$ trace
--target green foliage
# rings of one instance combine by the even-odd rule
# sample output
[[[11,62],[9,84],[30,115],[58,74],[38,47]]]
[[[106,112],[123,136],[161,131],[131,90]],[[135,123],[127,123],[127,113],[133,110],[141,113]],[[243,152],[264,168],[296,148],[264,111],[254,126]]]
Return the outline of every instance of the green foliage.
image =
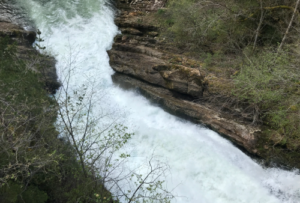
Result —
[[[181,50],[185,50],[200,58],[204,62],[202,67],[216,76],[227,79],[228,83],[233,84],[232,97],[236,98],[244,111],[242,117],[249,120],[251,119],[253,124],[261,124],[268,125],[272,133],[267,133],[271,141],[275,145],[279,144],[292,150],[299,149],[300,143],[300,127],[299,88],[300,74],[298,66],[299,62],[299,53],[295,47],[299,42],[298,38],[300,27],[299,21],[300,17],[299,8],[296,12],[296,16],[285,42],[286,50],[276,54],[277,46],[280,44],[290,22],[294,9],[295,1],[289,0],[275,0],[263,1],[251,0],[247,1],[233,0],[224,1],[220,0],[205,1],[201,0],[169,0],[166,10],[158,11],[157,16],[162,28],[162,36],[171,42],[178,45]],[[223,94],[224,84],[218,85],[214,83],[212,89],[214,93]],[[223,95],[231,95],[229,90]]]
[[[157,14],[160,15],[164,14],[165,12],[166,11],[162,9],[158,9]]]
[[[83,190],[80,185],[73,187],[69,200],[71,202],[78,201],[78,195],[83,203],[85,200],[92,199],[96,202],[109,202],[113,199],[124,199],[128,202],[150,202],[154,197],[162,202],[168,202],[167,200],[174,198],[171,194],[164,190],[162,183],[159,179],[165,169],[161,166],[151,167],[149,174],[144,177],[135,173],[134,171],[128,171],[124,170],[124,164],[130,156],[121,150],[131,138],[134,134],[128,132],[127,127],[117,123],[113,120],[109,125],[102,126],[103,118],[107,118],[107,114],[97,110],[94,105],[100,102],[99,99],[93,100],[95,96],[94,86],[84,86],[70,94],[63,85],[58,94],[62,96],[57,98],[57,102],[60,106],[59,111],[59,117],[58,128],[62,130],[61,134],[70,141],[78,158],[78,163],[82,173],[82,176],[86,178],[85,182],[98,183],[97,187],[90,187],[96,184],[87,185],[88,189]],[[102,185],[109,185],[111,190],[116,191],[112,196]],[[133,188],[129,191],[126,191],[120,186],[126,182],[126,188]],[[134,184],[130,183],[135,180]],[[148,190],[144,188],[148,186]]]
[[[219,52],[217,52],[213,54],[209,53],[204,54],[200,55],[200,59],[204,59],[204,61],[203,68],[204,68],[208,69],[217,64],[219,65],[218,63],[223,60],[224,55]]]
[[[26,67],[26,62],[17,53],[17,47],[10,38],[0,38],[0,84],[1,88],[0,93],[0,113],[1,111],[0,133],[2,138],[0,142],[0,189],[2,202],[45,202],[48,197],[47,193],[38,188],[45,183],[45,180],[38,180],[36,174],[52,173],[58,175],[57,167],[62,155],[58,152],[61,144],[57,137],[58,134],[53,124],[56,119],[56,111],[53,105],[54,101],[49,97],[47,92],[44,88],[44,84],[40,80],[41,76],[40,73]],[[36,184],[27,184],[30,182],[36,182]]]
[[[0,77],[1,93],[5,93],[6,99],[16,103],[20,103],[25,101],[34,105],[35,103],[38,111],[38,104],[50,103],[54,100],[47,96],[47,93],[44,88],[44,84],[40,80],[41,76],[36,72],[32,70],[28,70],[23,60],[16,56],[16,45],[10,42],[10,38],[0,38]]]
[[[39,190],[39,188],[35,186],[28,186],[26,189],[19,184],[11,181],[10,183],[0,188],[0,201],[4,203],[21,203],[25,202],[36,203],[44,203],[48,200],[48,195],[43,191]]]
[[[254,106],[257,111],[256,113],[259,114],[260,118],[256,118],[255,122],[259,122],[263,121],[284,137],[285,143],[289,145],[291,149],[300,146],[299,139],[300,128],[299,121],[299,99],[298,95],[300,77],[299,70],[295,67],[298,62],[296,58],[292,58],[286,51],[279,54],[266,49],[263,53],[249,57],[249,62],[243,65],[238,75],[234,78],[235,86],[233,93],[236,96],[241,100],[246,100],[249,104]]]
[[[211,65],[213,56],[211,55],[213,54],[207,53],[206,59],[204,61],[206,67]]]
[[[39,187],[33,186],[29,186],[26,190],[22,195],[22,199],[26,202],[35,203],[43,203],[47,201],[48,197],[49,196],[45,193],[47,192],[41,191],[37,188]],[[20,203],[24,201],[20,200],[19,200]]]
[[[99,127],[104,116],[98,113],[92,115],[94,103],[92,87],[83,87],[73,92],[61,100],[58,100],[59,92],[57,97],[51,97],[45,89],[45,82],[43,72],[48,67],[43,67],[38,63],[28,67],[28,61],[33,59],[40,62],[44,60],[44,56],[36,52],[20,57],[17,47],[10,38],[0,38],[0,136],[0,202],[7,203],[69,203],[78,202],[82,203],[97,202],[109,203],[116,202],[119,196],[113,196],[104,186],[108,184],[119,190],[123,189],[118,185],[120,180],[126,181],[128,174],[118,174],[117,178],[110,175],[119,170],[129,155],[123,152],[118,156],[114,156],[128,141],[133,134],[128,132],[126,127],[113,122],[106,126]],[[59,122],[69,116],[73,122]],[[152,197],[156,192],[152,190]],[[158,181],[153,180],[153,185]],[[148,198],[144,195],[143,199]],[[59,120],[57,115],[61,116]]]
[[[262,8],[259,1],[254,0],[244,1],[231,0],[227,1],[215,0],[211,1],[197,0],[173,0],[168,2],[167,10],[158,10],[158,17],[162,25],[164,32],[168,39],[172,40],[182,47],[195,51],[203,50],[212,52],[219,51],[226,53],[239,53],[242,48],[254,45],[254,39],[262,16],[262,23],[258,32],[258,36],[257,45],[264,46],[276,45],[281,42],[282,37],[286,29],[292,13],[294,4],[293,1],[263,1]],[[290,40],[296,40],[298,39],[290,37]],[[294,26],[298,27],[299,23],[295,23]],[[295,33],[295,30],[291,32]]]
[[[11,184],[2,186],[0,189],[0,198],[1,202],[8,203],[16,203],[18,199],[19,194],[22,192],[22,189],[20,185],[12,182]]]
[[[251,61],[241,67],[240,74],[235,78],[236,84],[237,89],[240,90],[238,95],[241,99],[245,99],[250,100],[251,103],[265,105],[266,109],[270,107],[266,105],[272,105],[281,100],[286,94],[285,89],[283,88],[285,84],[296,77],[288,70],[289,61],[287,56],[277,56],[277,53],[267,52],[263,53],[253,57]]]

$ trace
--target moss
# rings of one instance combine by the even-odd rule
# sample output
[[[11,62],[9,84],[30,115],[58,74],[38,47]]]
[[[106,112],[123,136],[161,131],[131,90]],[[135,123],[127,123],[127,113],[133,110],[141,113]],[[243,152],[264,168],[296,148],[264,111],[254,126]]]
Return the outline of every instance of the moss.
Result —
[[[185,65],[192,67],[190,68],[200,67],[201,66],[200,62],[193,60],[188,59],[184,64],[187,64]]]
[[[9,39],[1,39],[0,46],[0,73],[1,93],[5,95],[8,101],[12,101],[16,104],[20,104],[24,102],[29,103],[32,105],[36,105],[35,113],[39,114],[38,113],[42,111],[42,104],[49,103],[50,105],[54,101],[48,96],[46,91],[44,88],[45,84],[41,80],[42,76],[40,74],[26,68],[25,62],[19,58],[15,58],[14,53],[16,49],[14,45],[9,45]]]
[[[23,32],[20,30],[12,30],[12,34],[17,37],[19,37],[19,38],[23,36]]]
[[[173,84],[174,83],[168,80],[164,80],[166,81],[166,87],[169,89],[173,89],[174,88]]]

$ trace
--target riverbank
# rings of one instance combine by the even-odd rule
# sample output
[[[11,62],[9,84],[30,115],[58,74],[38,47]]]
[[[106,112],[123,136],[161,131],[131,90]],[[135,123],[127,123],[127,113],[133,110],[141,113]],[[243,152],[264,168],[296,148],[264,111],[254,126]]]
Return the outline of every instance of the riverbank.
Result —
[[[97,177],[93,174],[85,175],[77,161],[77,156],[72,145],[65,139],[61,137],[56,125],[59,106],[53,96],[61,85],[56,72],[56,61],[54,57],[39,52],[43,47],[33,44],[41,42],[40,32],[35,30],[28,21],[25,14],[20,14],[21,9],[5,1],[0,1],[0,84],[1,88],[0,95],[0,132],[1,136],[0,145],[0,202],[7,203],[29,202],[34,203],[46,203],[75,202],[80,199],[87,202],[96,200],[103,196],[107,198],[107,202],[112,202],[111,195],[101,183],[96,181]],[[25,24],[33,28],[29,30],[24,29]]]
[[[39,77],[40,73],[28,70],[31,64],[24,60],[15,60],[15,46],[4,41],[1,45],[1,64],[5,63],[4,79],[19,76],[17,80],[2,86],[1,93],[5,95],[0,101],[19,98],[13,109],[19,110],[12,113],[3,109],[9,102],[0,106],[0,112],[6,112],[5,119],[0,120],[2,134],[6,138],[0,140],[1,158],[0,178],[6,178],[7,182],[0,186],[0,202],[30,202],[35,203],[50,202],[111,202],[111,196],[101,185],[108,185],[115,200],[120,198],[120,202],[134,202],[158,200],[164,202],[173,202],[171,191],[178,197],[174,201],[182,203],[204,201],[216,203],[264,202],[268,203],[299,202],[299,175],[297,171],[288,171],[277,168],[267,168],[263,167],[212,130],[172,115],[140,95],[140,91],[126,91],[113,83],[111,76],[114,72],[110,67],[106,51],[112,47],[113,38],[117,33],[117,27],[114,23],[114,12],[106,1],[98,0],[87,1],[35,0],[18,0],[19,4],[42,32],[45,42],[40,42],[38,47],[45,48],[56,58],[56,65],[62,85],[55,96],[61,95],[58,106],[52,105],[57,97],[50,96]],[[174,90],[164,91],[164,86],[157,98],[163,103],[162,96],[174,96],[173,92],[178,91],[178,100],[193,101],[193,96],[187,96],[181,92],[207,95],[207,90],[199,91],[199,87],[205,87],[206,82],[201,83],[203,74],[193,71],[188,90],[177,79],[173,81],[174,71],[171,75]],[[174,68],[180,71],[186,79],[188,67],[178,63]],[[164,77],[171,78],[164,71],[173,66],[158,66],[155,70],[161,72]],[[176,101],[169,106],[179,105]],[[73,69],[72,78],[68,76]],[[163,81],[156,75],[157,81]],[[152,88],[144,87],[150,92]],[[116,74],[113,79],[118,80]]]
[[[116,1],[116,6],[118,10],[118,14],[115,21],[122,33],[115,37],[115,42],[112,48],[109,52],[111,67],[117,72],[122,74],[114,76],[114,80],[120,83],[128,83],[139,88],[149,97],[154,101],[161,104],[172,113],[186,117],[197,123],[203,124],[221,134],[252,155],[263,158],[266,165],[273,166],[279,166],[291,168],[295,167],[300,168],[299,162],[300,158],[300,154],[298,149],[291,149],[279,143],[276,136],[272,135],[273,129],[264,123],[253,125],[253,120],[245,110],[249,106],[238,99],[233,97],[230,93],[234,85],[230,75],[238,74],[236,70],[226,71],[229,77],[224,77],[216,67],[209,67],[202,61],[194,57],[195,54],[187,53],[169,40],[161,37],[162,29],[155,22],[157,19],[157,12],[163,10],[167,2],[165,1],[121,1]]]

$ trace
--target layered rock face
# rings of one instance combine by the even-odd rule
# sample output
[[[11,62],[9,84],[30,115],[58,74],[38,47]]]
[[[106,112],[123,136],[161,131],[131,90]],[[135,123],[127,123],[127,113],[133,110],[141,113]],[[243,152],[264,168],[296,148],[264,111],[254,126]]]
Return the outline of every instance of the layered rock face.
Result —
[[[244,148],[251,153],[256,153],[256,135],[260,130],[246,122],[232,117],[229,113],[223,112],[206,102],[194,102],[196,98],[204,98],[209,86],[209,78],[201,72],[201,63],[180,55],[181,51],[169,45],[165,44],[164,40],[158,40],[159,28],[144,22],[138,22],[141,15],[143,19],[147,18],[147,13],[156,11],[165,5],[166,1],[150,0],[127,1],[123,0],[118,0],[116,5],[119,10],[115,21],[122,33],[115,37],[115,42],[112,48],[108,53],[110,58],[110,65],[118,74],[113,75],[113,80],[117,83],[124,85],[129,84],[134,87],[138,87],[146,95],[156,102],[159,103],[172,113],[188,118],[194,121],[205,125],[224,135],[235,143]],[[172,60],[179,60],[179,64],[172,63]]]
[[[113,50],[109,52],[111,57],[111,64],[114,70],[118,72],[122,73],[136,77],[153,84],[181,93],[196,97],[202,96],[204,90],[203,85],[205,82],[203,81],[204,77],[201,75],[199,70],[179,65],[167,64],[164,60],[159,57],[162,53],[150,49],[146,47],[141,46],[136,47],[132,47],[120,44],[116,44]],[[128,50],[134,50],[131,48],[136,48],[137,53]]]
[[[34,43],[36,37],[36,33],[32,31],[26,31],[17,25],[14,24],[9,22],[1,21],[0,22],[0,36],[4,37],[8,37],[14,40],[19,46],[28,47]]]
[[[165,1],[151,1],[118,1],[117,6],[121,8],[119,16],[116,19],[116,23],[119,27],[122,33],[115,38],[115,42],[112,50],[109,51],[112,68],[118,72],[133,76],[152,84],[160,86],[177,92],[195,97],[202,96],[208,82],[203,79],[205,78],[198,69],[176,64],[172,64],[168,62],[172,57],[170,54],[163,50],[164,44],[159,42],[156,38],[158,34],[158,27],[136,22],[133,20],[146,13],[155,11],[165,5]]]
[[[40,72],[41,77],[40,79],[45,83],[45,88],[51,93],[55,93],[60,84],[57,80],[56,68],[55,67],[56,62],[53,57],[47,56],[41,54],[32,46],[35,41],[37,36],[36,32],[31,29],[32,31],[26,30],[20,26],[28,26],[25,17],[20,13],[18,13],[18,7],[15,8],[13,4],[6,0],[0,0],[0,37],[4,38],[5,37],[11,40],[11,42],[15,43],[17,50],[17,56],[25,61],[27,69],[32,69],[32,71]],[[36,67],[41,67],[37,70]]]
[[[0,21],[10,23],[18,26],[19,27],[26,27],[27,31],[28,30],[34,31],[33,24],[27,17],[26,13],[16,4],[15,0],[0,0]]]

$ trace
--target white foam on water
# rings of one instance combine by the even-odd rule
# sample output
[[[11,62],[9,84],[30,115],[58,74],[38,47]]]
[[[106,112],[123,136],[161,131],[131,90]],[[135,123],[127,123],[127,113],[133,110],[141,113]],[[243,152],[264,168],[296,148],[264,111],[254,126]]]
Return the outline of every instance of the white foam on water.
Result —
[[[54,0],[50,1],[36,0],[19,1],[26,8],[30,16],[35,22],[37,27],[41,30],[46,41],[43,45],[56,57],[58,73],[61,79],[63,74],[60,70],[64,67],[70,51],[77,61],[74,65],[77,69],[70,82],[70,87],[74,89],[91,81],[97,81],[100,95],[104,92],[109,92],[104,102],[99,102],[98,107],[108,112],[120,108],[127,116],[120,119],[135,134],[128,146],[131,155],[129,167],[136,166],[143,158],[150,157],[153,152],[163,161],[170,165],[170,174],[166,179],[167,188],[175,188],[173,192],[179,197],[173,202],[210,203],[295,203],[300,202],[300,177],[298,171],[286,171],[274,168],[265,169],[216,133],[199,125],[188,122],[169,114],[159,107],[152,104],[142,96],[133,91],[125,91],[112,83],[111,76],[114,73],[109,65],[109,60],[106,50],[110,48],[113,42],[113,38],[118,31],[114,23],[114,13],[104,1],[98,0]]]

